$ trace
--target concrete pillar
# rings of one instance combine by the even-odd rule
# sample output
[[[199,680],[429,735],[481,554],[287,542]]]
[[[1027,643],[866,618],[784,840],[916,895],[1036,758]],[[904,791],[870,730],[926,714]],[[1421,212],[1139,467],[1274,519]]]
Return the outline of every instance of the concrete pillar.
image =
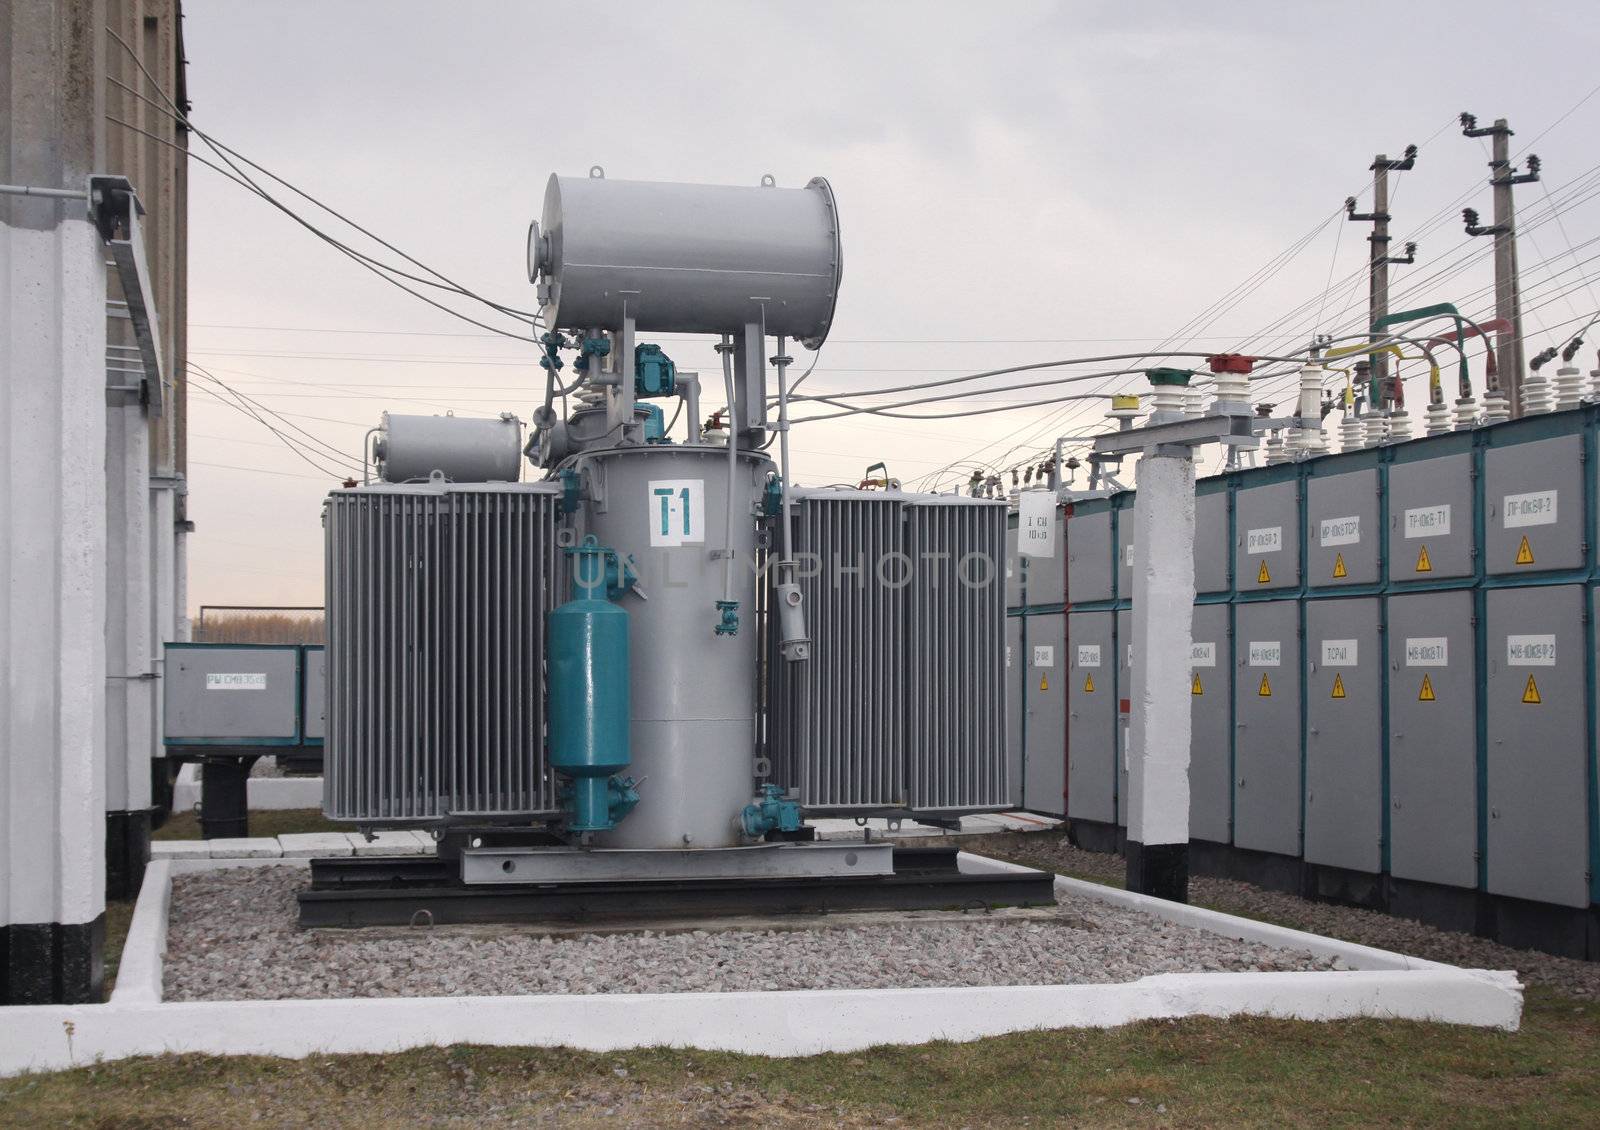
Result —
[[[106,255],[83,202],[0,196],[0,1001],[11,1003],[77,1002],[99,999],[104,925],[106,508],[105,483]],[[103,5],[85,0],[13,0],[0,7],[0,182],[82,189],[101,158]]]
[[[151,603],[152,647],[152,667],[156,675],[158,690],[155,698],[152,723],[151,748],[159,755],[164,756],[164,715],[163,696],[159,690],[165,662],[165,644],[178,640],[176,549],[177,543],[175,528],[177,507],[176,494],[183,482],[171,476],[152,475],[150,491],[152,534],[150,542],[151,581],[153,596]]]
[[[1133,679],[1128,757],[1130,798],[1127,829],[1127,889],[1187,902],[1189,822],[1189,768],[1191,735],[1190,666],[1194,598],[1195,466],[1189,452],[1146,451],[1138,462],[1133,541],[1140,549],[1135,558],[1133,604]]]
[[[136,896],[149,855],[152,814],[151,779],[156,683],[152,655],[151,494],[149,484],[150,426],[136,389],[121,391],[114,388],[107,392],[107,439],[105,465],[107,501],[107,649],[106,876],[107,898],[124,899]],[[110,373],[110,384],[136,385],[135,375]]]

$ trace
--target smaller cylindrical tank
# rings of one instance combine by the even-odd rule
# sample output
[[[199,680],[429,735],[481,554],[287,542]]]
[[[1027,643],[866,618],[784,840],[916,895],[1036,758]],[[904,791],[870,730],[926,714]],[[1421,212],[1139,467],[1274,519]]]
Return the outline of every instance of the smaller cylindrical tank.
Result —
[[[426,481],[435,471],[451,482],[513,482],[519,480],[521,459],[521,421],[507,412],[496,418],[384,414],[373,448],[378,477],[387,482]]]
[[[550,766],[573,780],[573,792],[569,829],[578,833],[611,829],[632,804],[622,804],[627,787],[613,782],[613,776],[630,764],[630,686],[629,615],[607,599],[607,551],[590,542],[574,551],[574,598],[553,610],[547,619]]]

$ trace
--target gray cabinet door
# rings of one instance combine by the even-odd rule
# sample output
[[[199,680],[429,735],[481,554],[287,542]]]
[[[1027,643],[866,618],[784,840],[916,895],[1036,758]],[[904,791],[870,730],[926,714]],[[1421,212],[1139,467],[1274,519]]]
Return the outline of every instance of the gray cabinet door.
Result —
[[[1309,862],[1375,874],[1382,870],[1382,749],[1381,706],[1383,660],[1380,645],[1380,603],[1376,597],[1307,601],[1305,615],[1306,773],[1304,855]]]
[[[1005,602],[1008,609],[1021,607],[1024,602],[1023,574],[1023,560],[1017,552],[1018,538],[1018,530],[1014,524],[1007,529],[1005,559]],[[1011,515],[1011,521],[1016,522],[1016,515]]]
[[[1113,594],[1111,519],[1110,510],[1100,510],[1084,514],[1076,514],[1066,522],[1066,538],[1068,597],[1074,603],[1110,599]]]
[[[1131,716],[1128,709],[1132,694],[1132,664],[1134,660],[1131,610],[1123,610],[1116,613],[1117,658],[1116,719],[1117,798],[1117,823],[1125,828],[1128,818],[1129,790],[1129,774],[1127,758]]]
[[[1485,547],[1487,571],[1492,574],[1525,574],[1580,567],[1584,562],[1582,442],[1576,434],[1486,450],[1485,455]]]
[[[1379,579],[1379,539],[1378,472],[1374,468],[1334,475],[1313,477],[1307,482],[1306,537],[1307,585],[1329,587],[1378,583]]]
[[[1389,468],[1389,578],[1396,582],[1436,580],[1470,575],[1474,572],[1473,487],[1471,454],[1459,453],[1408,463],[1396,463]]]
[[[1069,613],[1067,649],[1068,711],[1067,734],[1068,760],[1068,816],[1110,824],[1115,821],[1114,774],[1116,770],[1116,733],[1115,666],[1112,611]]]
[[[1023,804],[1023,701],[1022,687],[1026,669],[1023,656],[1023,617],[1009,615],[1006,620],[1005,685],[1005,698],[1007,745],[1006,744],[1009,802],[1015,808]]]
[[[1487,846],[1487,888],[1491,893],[1573,906],[1588,906],[1587,760],[1583,621],[1585,591],[1578,585],[1494,590],[1488,593],[1486,640],[1488,841]]]
[[[326,675],[325,648],[320,646],[309,646],[304,649],[304,687],[302,711],[302,734],[307,741],[323,741],[326,730]]]
[[[1299,552],[1298,483],[1291,480],[1239,490],[1236,495],[1234,562],[1235,587],[1241,594],[1299,587]]]
[[[1066,761],[1065,720],[1067,696],[1065,672],[1065,617],[1064,613],[1027,617],[1023,661],[1022,698],[1026,715],[1026,734],[1023,806],[1030,811],[1057,816],[1066,815],[1064,802]]]
[[[1228,533],[1228,495],[1226,491],[1217,491],[1209,493],[1198,493],[1196,500],[1196,532],[1194,552],[1196,591],[1200,593],[1226,592],[1229,588],[1229,565],[1231,550]]]
[[[1131,600],[1133,596],[1133,567],[1138,548],[1134,532],[1135,527],[1133,499],[1129,498],[1127,505],[1118,511],[1117,518],[1115,564],[1116,578],[1116,596],[1122,600]]]
[[[1298,604],[1292,600],[1240,604],[1235,607],[1235,716],[1234,843],[1243,848],[1292,856],[1300,854],[1301,824],[1300,642],[1298,635]]]
[[[1477,887],[1477,794],[1476,665],[1472,594],[1466,591],[1393,596],[1388,600],[1390,832],[1390,871],[1398,878],[1469,888]]]
[[[1224,844],[1231,841],[1232,755],[1231,693],[1232,689],[1228,604],[1200,605],[1194,609],[1191,684],[1190,837]]]

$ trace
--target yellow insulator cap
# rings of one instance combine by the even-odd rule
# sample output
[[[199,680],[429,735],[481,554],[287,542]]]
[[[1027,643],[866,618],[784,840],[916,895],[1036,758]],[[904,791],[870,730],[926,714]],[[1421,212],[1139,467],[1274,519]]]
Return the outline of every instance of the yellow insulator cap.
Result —
[[[1138,410],[1140,405],[1140,397],[1136,394],[1115,394],[1112,398],[1112,411]]]

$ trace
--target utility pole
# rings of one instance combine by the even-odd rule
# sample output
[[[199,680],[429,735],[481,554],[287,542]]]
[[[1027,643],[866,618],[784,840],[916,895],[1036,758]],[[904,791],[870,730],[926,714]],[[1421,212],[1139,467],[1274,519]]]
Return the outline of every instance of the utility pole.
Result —
[[[1462,112],[1460,119],[1463,135],[1470,138],[1491,137],[1490,184],[1493,189],[1493,225],[1480,226],[1477,212],[1469,207],[1462,210],[1468,236],[1494,235],[1495,239],[1494,257],[1497,318],[1504,319],[1511,329],[1498,332],[1495,349],[1496,365],[1512,419],[1522,416],[1521,390],[1524,373],[1524,359],[1515,228],[1514,185],[1538,181],[1541,166],[1538,156],[1530,154],[1527,159],[1528,173],[1516,174],[1510,161],[1509,140],[1513,133],[1506,119],[1497,119],[1491,127],[1480,128],[1474,115]]]
[[[1373,174],[1373,212],[1362,214],[1356,212],[1356,197],[1348,197],[1345,202],[1347,220],[1373,223],[1373,229],[1369,237],[1369,327],[1376,325],[1388,312],[1388,269],[1391,264],[1410,264],[1415,262],[1416,242],[1407,242],[1405,256],[1397,257],[1389,255],[1389,197],[1388,174],[1392,171],[1407,171],[1414,167],[1418,146],[1407,145],[1402,160],[1393,160],[1382,154],[1376,155],[1369,169]],[[1387,406],[1393,399],[1388,370],[1389,358],[1387,353],[1371,354],[1371,396],[1374,407]],[[1383,335],[1373,332],[1370,339],[1376,343]]]

